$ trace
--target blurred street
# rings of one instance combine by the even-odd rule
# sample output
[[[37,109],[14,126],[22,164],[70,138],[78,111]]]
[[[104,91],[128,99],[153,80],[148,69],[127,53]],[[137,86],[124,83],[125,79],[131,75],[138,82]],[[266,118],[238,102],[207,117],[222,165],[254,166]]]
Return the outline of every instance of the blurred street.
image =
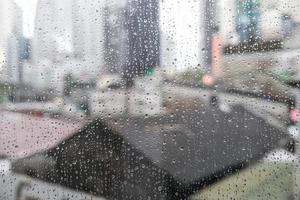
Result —
[[[80,113],[67,109],[60,114],[62,117],[51,118],[51,112],[53,116],[58,111],[58,106],[54,104],[38,103],[28,103],[26,104],[19,104],[2,106],[1,114],[2,118],[0,121],[2,127],[0,136],[2,143],[0,153],[2,156],[7,155],[12,155],[18,157],[23,156],[45,149],[49,148],[71,135],[88,121],[88,119],[79,118]],[[215,109],[220,110],[226,113],[233,112],[233,107],[237,106],[241,106],[256,117],[263,119],[266,123],[275,128],[282,131],[286,131],[286,127],[289,119],[289,115],[287,105],[266,100],[262,100],[254,97],[248,97],[225,93],[217,93],[212,90],[179,86],[172,84],[164,84],[163,91],[165,98],[165,112],[170,113],[186,111],[194,111],[198,109],[199,105],[205,107],[211,107],[211,97],[216,94],[219,102]],[[36,124],[40,125],[38,129],[34,128]],[[34,144],[41,144],[42,148]]]
[[[169,173],[176,180],[191,187],[190,191],[197,190],[203,185],[214,182],[246,165],[255,166],[257,159],[261,160],[266,152],[285,148],[285,144],[290,140],[285,128],[284,120],[287,116],[278,117],[280,108],[282,113],[287,112],[287,108],[278,103],[262,102],[254,98],[246,98],[224,93],[218,94],[218,105],[211,105],[210,98],[215,91],[201,89],[166,85],[164,89],[164,94],[167,100],[164,113],[155,117],[147,116],[133,117],[119,116],[103,118],[104,122],[128,142],[131,148],[135,148],[155,165]],[[32,110],[23,105],[11,107],[11,111],[5,110],[1,112],[7,116],[1,120],[5,128],[0,136],[3,143],[1,154],[14,158],[33,156],[37,153],[43,152],[58,146],[57,150],[70,148],[63,146],[68,144],[75,145],[71,138],[80,137],[82,129],[88,129],[84,133],[86,139],[82,138],[80,145],[87,152],[83,155],[85,160],[93,160],[89,157],[94,153],[87,153],[91,150],[85,148],[89,142],[96,142],[96,135],[94,131],[99,131],[93,125],[86,125],[93,119],[88,119],[79,121],[67,111],[58,118],[43,114],[45,107],[41,104],[35,106],[31,103]],[[34,157],[20,165],[26,168],[28,164],[33,171],[35,164],[44,162],[43,160],[29,164],[29,160],[34,161]],[[113,149],[118,146],[116,143],[110,144],[109,140],[105,140],[107,146]],[[39,190],[49,187],[45,186],[33,187]],[[34,127],[38,123],[40,127],[37,131]],[[55,110],[54,106],[46,112]],[[68,167],[67,163],[60,167]],[[76,160],[76,154],[71,158]],[[68,174],[70,178],[75,174]],[[92,126],[92,130],[86,127]],[[16,187],[13,183],[10,187]],[[15,145],[13,149],[10,144]],[[136,163],[133,167],[140,165]]]

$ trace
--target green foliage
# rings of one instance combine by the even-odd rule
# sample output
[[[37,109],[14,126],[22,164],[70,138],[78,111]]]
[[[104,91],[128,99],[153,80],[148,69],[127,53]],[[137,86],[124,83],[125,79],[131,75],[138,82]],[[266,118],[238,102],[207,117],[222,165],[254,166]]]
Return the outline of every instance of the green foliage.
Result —
[[[180,80],[189,81],[193,81],[197,82],[201,81],[202,78],[205,73],[204,72],[202,69],[191,69],[179,74],[178,77]]]
[[[0,82],[0,103],[4,103],[8,101],[9,101],[9,95],[10,97],[15,86],[12,85],[7,83]]]
[[[203,200],[232,199],[239,199],[244,200],[251,199],[255,200],[268,199],[290,199],[293,193],[295,170],[295,165],[291,162],[277,162],[261,162],[232,175],[201,191],[193,196],[190,200]]]
[[[277,72],[272,73],[272,77],[273,77],[278,80],[282,82],[286,82],[292,80],[293,76],[293,73],[289,71],[282,71],[284,72],[280,72],[276,73]]]

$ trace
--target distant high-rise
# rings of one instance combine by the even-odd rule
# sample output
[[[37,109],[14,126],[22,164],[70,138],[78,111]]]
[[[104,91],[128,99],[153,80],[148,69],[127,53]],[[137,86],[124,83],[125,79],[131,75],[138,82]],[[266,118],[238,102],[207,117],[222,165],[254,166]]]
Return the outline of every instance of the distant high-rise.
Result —
[[[122,73],[125,67],[126,62],[128,53],[128,33],[126,27],[126,17],[127,13],[126,10],[127,4],[127,0],[111,0],[107,1],[104,14],[105,16],[105,51],[104,51],[106,71],[112,73]]]
[[[21,34],[22,30],[22,12],[21,10],[13,0],[1,0],[0,3],[0,29],[1,27],[0,36],[0,51],[4,51],[7,45],[7,40],[9,36],[15,33]],[[1,52],[2,54],[5,52]]]
[[[93,0],[89,1],[85,0],[39,0],[37,8],[35,31],[33,42],[33,59],[38,68],[44,65],[53,73],[54,69],[59,67],[61,71],[76,73],[77,69],[73,70],[70,68],[81,67],[81,73],[90,73],[96,75],[102,71],[124,74],[132,77],[143,74],[146,69],[159,66],[160,62],[160,35],[159,12],[159,0],[115,0],[111,1],[105,0]]]
[[[103,15],[104,0],[100,1],[72,0],[39,0],[37,8],[36,23],[35,27],[34,44],[36,49],[35,54],[37,58],[44,58],[52,61],[56,60],[63,61],[62,55],[68,54],[76,59],[86,60],[91,59],[97,64],[94,65],[100,65],[101,59],[103,52],[103,32],[104,28]]]
[[[22,35],[22,27],[23,29],[22,22],[23,24],[22,17],[22,11],[20,7],[12,0],[1,0],[0,3],[0,50],[0,81],[16,82],[18,76],[19,54],[19,46],[18,41]]]
[[[107,2],[105,11],[105,56],[106,66],[108,67],[108,71],[120,73],[130,79],[135,77],[135,76],[144,74],[147,69],[159,66],[160,62],[160,35],[159,12],[159,0],[115,0]]]
[[[33,55],[36,63],[42,60],[48,60],[54,62],[59,56],[61,54],[71,53],[72,51],[72,4],[71,4],[73,0],[66,0],[62,1],[58,0],[39,0],[38,2],[35,21],[35,26],[33,44]]]
[[[96,66],[99,68],[103,68],[104,66],[103,56],[104,50],[104,14],[104,8],[107,0],[102,0],[98,1],[94,0],[89,1],[85,0],[72,0],[72,22],[73,44],[73,50],[76,58],[90,61],[91,65]]]
[[[28,67],[27,71],[28,76],[27,81],[32,82],[32,77],[39,80],[29,84],[34,84],[43,88],[47,87],[56,88],[62,88],[56,84],[61,84],[63,78],[66,74],[71,73],[78,78],[82,78],[86,77],[95,78],[99,72],[104,66],[103,52],[104,46],[104,26],[103,9],[105,4],[105,0],[93,0],[89,1],[85,0],[39,0],[36,13],[34,34],[33,39],[32,67]]]
[[[191,68],[194,69],[200,65],[201,67],[205,67],[205,61],[206,41],[205,34],[206,30],[205,23],[205,1],[184,1],[164,0],[160,0],[160,12],[159,16],[160,26],[161,43],[160,54],[160,66],[169,73],[181,72]]]
[[[128,77],[132,76],[144,74],[146,69],[153,68],[159,66],[160,62],[160,37],[159,14],[159,0],[128,0],[127,9],[126,23],[128,34],[128,57],[125,71]]]

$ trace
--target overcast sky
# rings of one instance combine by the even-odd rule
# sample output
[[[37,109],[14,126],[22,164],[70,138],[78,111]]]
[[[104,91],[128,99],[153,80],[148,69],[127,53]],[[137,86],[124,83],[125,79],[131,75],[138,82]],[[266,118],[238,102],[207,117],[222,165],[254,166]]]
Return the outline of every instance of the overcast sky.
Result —
[[[36,5],[38,0],[14,0],[21,8],[23,11],[23,27],[24,35],[28,37],[31,37],[33,34],[34,25],[34,21],[36,10]]]

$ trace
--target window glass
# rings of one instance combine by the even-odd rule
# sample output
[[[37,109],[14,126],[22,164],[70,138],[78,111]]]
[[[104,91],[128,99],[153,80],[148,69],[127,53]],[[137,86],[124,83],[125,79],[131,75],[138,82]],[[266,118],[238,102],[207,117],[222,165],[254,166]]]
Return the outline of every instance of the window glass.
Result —
[[[300,57],[300,0],[188,0],[184,1],[160,0],[0,0],[0,200],[43,199],[63,200],[68,199],[126,199],[160,199],[206,199],[299,199],[300,191],[299,147]]]

